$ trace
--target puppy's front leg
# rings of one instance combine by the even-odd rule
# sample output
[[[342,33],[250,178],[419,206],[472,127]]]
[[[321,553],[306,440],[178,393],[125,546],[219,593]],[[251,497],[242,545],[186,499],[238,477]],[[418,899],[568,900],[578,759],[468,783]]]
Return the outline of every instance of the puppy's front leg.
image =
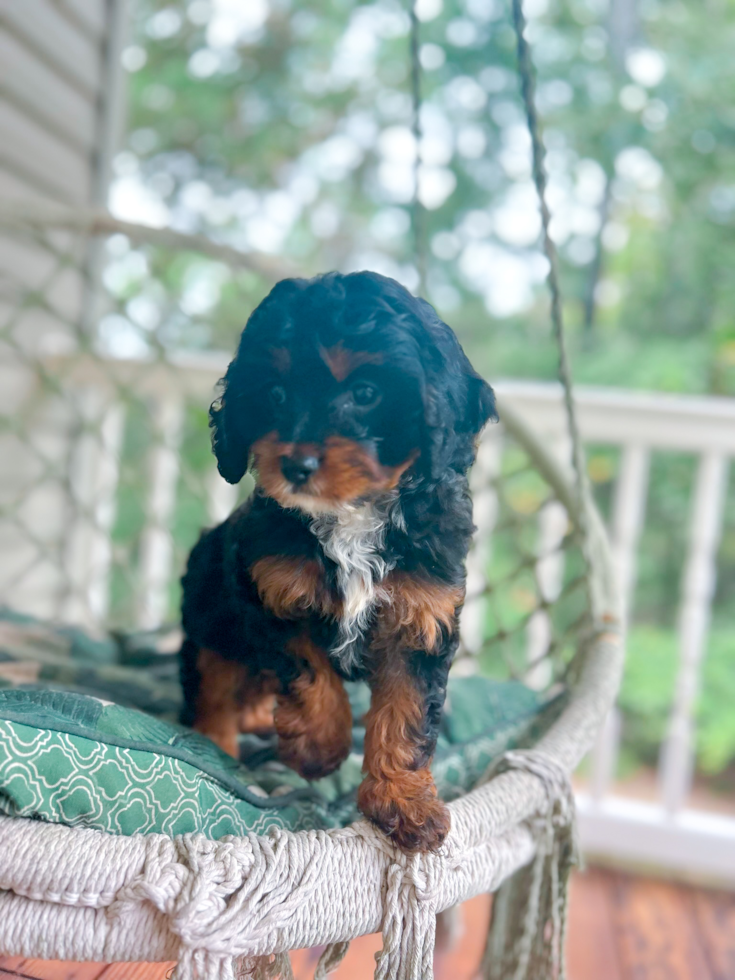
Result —
[[[366,719],[365,778],[357,797],[361,811],[406,850],[432,851],[440,846],[449,830],[449,812],[437,796],[429,766],[434,752],[443,703],[445,699],[448,670],[457,645],[457,616],[464,597],[463,585],[452,585],[394,570],[384,582],[385,602],[380,610],[372,650],[374,661],[371,708]]]
[[[438,797],[429,765],[435,749],[439,718],[445,695],[449,659],[421,652],[407,653],[383,652],[373,677],[371,706],[366,718],[366,731],[364,769],[366,774],[358,793],[358,804],[362,812],[406,851],[434,851],[441,845],[449,829],[450,819],[446,806]]]

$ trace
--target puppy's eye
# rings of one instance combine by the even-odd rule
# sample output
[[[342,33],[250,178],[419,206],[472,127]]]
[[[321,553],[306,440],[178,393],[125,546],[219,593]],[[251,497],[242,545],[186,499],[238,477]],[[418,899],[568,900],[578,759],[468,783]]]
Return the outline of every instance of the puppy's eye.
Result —
[[[365,407],[371,406],[377,403],[380,398],[380,391],[375,385],[365,382],[357,382],[352,388],[353,397],[356,404]]]
[[[286,400],[286,392],[282,386],[276,385],[269,390],[269,398],[272,404],[277,407],[283,405]]]

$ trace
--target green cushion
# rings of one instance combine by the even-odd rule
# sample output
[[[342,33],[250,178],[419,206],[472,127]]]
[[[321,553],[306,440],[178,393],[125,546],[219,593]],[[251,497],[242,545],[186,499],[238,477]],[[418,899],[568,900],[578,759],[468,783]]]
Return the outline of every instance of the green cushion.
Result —
[[[360,781],[364,730],[360,723],[370,698],[364,685],[348,685],[354,715],[353,752],[336,774],[311,784],[277,761],[275,740],[244,736],[240,762],[229,757],[207,739],[169,720],[178,707],[175,655],[150,645],[101,641],[0,613],[0,802],[0,813],[98,829],[117,834],[202,832],[211,838],[262,831],[273,825],[293,830],[344,826],[358,817],[354,796]],[[519,683],[503,683],[475,677],[452,679],[433,769],[441,797],[450,801],[472,787],[498,753],[531,737],[548,701]],[[109,702],[108,691],[127,706]],[[131,707],[137,700],[150,714]],[[69,685],[91,693],[75,693]]]

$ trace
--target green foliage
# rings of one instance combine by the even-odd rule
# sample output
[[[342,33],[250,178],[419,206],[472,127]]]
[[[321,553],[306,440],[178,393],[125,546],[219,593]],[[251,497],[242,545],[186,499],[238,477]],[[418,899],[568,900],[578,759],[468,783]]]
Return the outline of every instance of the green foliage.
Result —
[[[660,746],[666,734],[667,721],[673,697],[678,660],[677,637],[673,630],[655,626],[637,625],[629,633],[625,672],[619,700],[624,719],[621,764],[623,775],[640,765],[656,766]],[[735,758],[735,713],[732,709],[735,697],[735,673],[732,666],[733,650],[735,646],[735,629],[716,625],[711,634],[707,658],[704,663],[696,716],[697,722],[696,752],[698,769],[707,776],[726,774],[715,784],[732,792]]]
[[[627,27],[597,0],[551,1],[531,6],[529,29],[538,75],[538,100],[549,148],[548,164],[571,328],[582,331],[585,304],[595,294],[594,329],[581,332],[575,360],[579,380],[672,390],[732,392],[735,381],[735,235],[735,186],[732,181],[735,146],[735,19],[731,2],[708,5],[706,18],[696,0],[648,0],[627,4],[633,19]],[[305,275],[331,267],[378,266],[416,285],[409,208],[411,195],[410,102],[407,7],[396,0],[257,0],[239,17],[215,0],[139,0],[135,6],[135,43],[140,51],[131,74],[129,148],[117,171],[136,176],[177,224],[289,259]],[[528,179],[529,171],[508,6],[498,1],[447,0],[427,6],[421,28],[425,138],[422,145],[428,189],[422,225],[430,297],[457,326],[475,357],[490,373],[551,377],[556,356],[549,342]],[[268,283],[252,275],[235,299],[224,286],[215,310],[186,341],[197,346],[230,346],[250,306],[264,293]],[[509,302],[503,291],[519,276],[534,291]],[[173,272],[165,277],[175,303],[181,299],[182,276]]]
[[[637,764],[656,765],[659,748],[666,733],[666,724],[673,697],[677,663],[676,637],[673,631],[654,626],[636,626],[630,630],[627,646],[625,673],[618,703],[624,715],[622,760],[624,769]]]

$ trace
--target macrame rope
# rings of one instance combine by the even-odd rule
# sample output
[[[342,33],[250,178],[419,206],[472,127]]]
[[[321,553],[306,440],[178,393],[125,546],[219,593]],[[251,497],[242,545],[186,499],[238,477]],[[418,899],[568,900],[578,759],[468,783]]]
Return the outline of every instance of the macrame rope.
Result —
[[[309,899],[316,885],[328,874],[335,875],[334,911],[340,907],[339,871],[330,863],[340,842],[339,836],[317,831],[297,835],[274,828],[267,837],[250,833],[247,838],[212,841],[200,835],[185,835],[162,845],[153,838],[140,874],[121,889],[107,911],[108,917],[117,919],[146,901],[167,916],[170,929],[181,939],[181,954],[172,980],[235,980],[239,977],[251,977],[255,980],[292,980],[288,955],[251,956],[248,949],[275,947],[278,929],[309,911]],[[436,917],[443,879],[460,865],[462,855],[446,843],[441,855],[405,855],[382,834],[367,823],[358,823],[341,835],[362,838],[368,845],[363,856],[367,865],[373,863],[376,851],[388,856],[383,911],[383,948],[376,961],[377,980],[431,980]],[[340,942],[327,947],[317,965],[316,980],[323,980],[343,959],[349,944]]]
[[[327,976],[336,970],[348,952],[349,946],[349,942],[339,942],[327,946],[321,955],[316,968],[314,976],[314,980],[326,980]]]
[[[574,798],[568,771],[550,756],[537,750],[518,750],[505,753],[489,770],[487,779],[509,769],[524,771],[537,777],[544,787],[547,803],[545,812],[532,820],[537,849],[533,862],[522,875],[522,885],[515,884],[517,890],[522,892],[512,911],[513,922],[509,919],[506,896],[499,896],[484,963],[484,974],[487,980],[565,980],[564,952],[567,912],[568,880],[572,867],[579,863]],[[493,937],[493,931],[503,933]]]

